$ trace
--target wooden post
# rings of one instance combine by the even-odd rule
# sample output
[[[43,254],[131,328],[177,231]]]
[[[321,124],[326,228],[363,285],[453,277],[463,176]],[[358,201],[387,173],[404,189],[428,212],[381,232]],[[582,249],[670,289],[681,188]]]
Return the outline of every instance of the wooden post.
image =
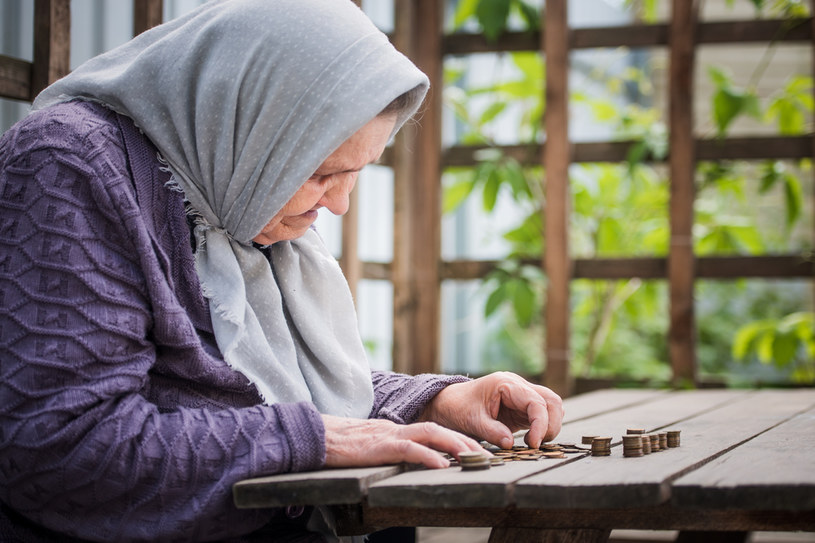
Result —
[[[543,157],[545,175],[544,240],[544,270],[548,280],[545,308],[546,343],[545,348],[546,369],[544,383],[563,396],[570,395],[574,386],[569,370],[570,318],[569,293],[572,265],[569,253],[568,232],[570,197],[568,174],[571,157],[568,128],[568,109],[569,35],[567,15],[567,0],[548,0],[545,6],[545,25],[542,40],[546,63],[545,98],[545,124],[546,138]]]
[[[811,76],[815,78],[815,16],[811,20],[811,30],[812,34],[811,39],[812,45],[811,72]],[[812,138],[811,156],[815,158],[815,135]],[[815,280],[812,283],[813,305],[815,307]],[[811,0],[810,5],[811,13],[815,13],[815,0]],[[813,191],[812,198],[813,206],[815,209],[815,182],[813,185]],[[813,224],[813,239],[815,242],[815,224]],[[813,99],[815,99],[815,87],[813,87]],[[815,177],[815,170],[813,173],[813,177]]]
[[[441,108],[443,84],[441,43],[443,20],[443,3],[436,0],[395,0],[396,17],[395,42],[397,48],[410,57],[431,80],[431,89],[420,114],[420,123],[403,128],[394,151],[394,201],[394,252],[392,270],[394,301],[393,359],[395,370],[412,374],[439,371],[440,285],[441,190]],[[411,150],[404,149],[409,141]]]
[[[673,0],[669,42],[670,50],[669,114],[670,130],[670,250],[668,258],[668,274],[670,297],[670,324],[668,344],[674,384],[696,383],[696,376],[694,299],[695,261],[693,247],[692,229],[694,217],[694,178],[696,162],[693,132],[693,82],[695,47],[695,30],[697,19],[698,5],[695,0]]]
[[[359,230],[359,189],[355,188],[349,195],[349,209],[342,217],[341,254],[339,263],[348,283],[352,296],[356,302],[356,297],[358,284],[362,276],[362,265],[359,255],[359,246],[358,242]]]
[[[68,74],[70,70],[70,0],[36,0],[34,16],[34,53],[29,100],[33,100],[41,90],[58,79]]]
[[[136,36],[145,31],[163,22],[163,0],[134,0],[133,7],[133,34]]]

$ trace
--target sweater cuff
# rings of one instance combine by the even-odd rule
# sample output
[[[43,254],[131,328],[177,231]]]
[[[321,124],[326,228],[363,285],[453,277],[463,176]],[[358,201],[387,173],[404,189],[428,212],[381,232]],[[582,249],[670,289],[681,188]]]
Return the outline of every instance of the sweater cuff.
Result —
[[[443,389],[452,384],[469,381],[468,377],[461,375],[420,374],[411,378],[402,387],[399,400],[381,409],[379,413],[379,418],[385,418],[400,424],[409,424],[415,422],[429,402]]]
[[[282,403],[271,406],[277,413],[280,426],[285,436],[290,453],[289,464],[285,472],[299,472],[319,469],[323,467],[325,460],[325,430],[322,418],[314,405],[308,402],[300,402],[298,403]]]

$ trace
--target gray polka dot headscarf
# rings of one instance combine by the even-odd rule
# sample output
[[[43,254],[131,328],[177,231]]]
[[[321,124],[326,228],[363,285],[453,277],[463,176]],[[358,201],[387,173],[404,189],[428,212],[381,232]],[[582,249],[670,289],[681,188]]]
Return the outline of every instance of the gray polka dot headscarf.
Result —
[[[427,77],[405,58],[350,0],[215,0],[186,15],[144,33],[124,45],[91,60],[41,93],[33,104],[35,109],[74,98],[98,101],[133,119],[157,147],[201,222],[195,229],[197,270],[204,294],[209,301],[216,339],[227,362],[254,382],[266,403],[312,401],[322,413],[367,418],[373,401],[370,373],[360,337],[351,296],[337,264],[313,230],[296,240],[274,243],[271,264],[250,242],[303,184],[329,154],[401,94],[413,90],[413,104],[399,115],[394,132],[415,112],[428,87]]]

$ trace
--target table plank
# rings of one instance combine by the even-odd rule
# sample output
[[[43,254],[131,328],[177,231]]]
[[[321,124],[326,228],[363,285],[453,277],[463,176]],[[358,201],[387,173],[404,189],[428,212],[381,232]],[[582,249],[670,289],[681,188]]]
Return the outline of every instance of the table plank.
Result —
[[[809,410],[761,434],[674,482],[672,488],[672,502],[678,506],[700,508],[732,508],[762,510],[815,510],[815,410]]]
[[[751,392],[739,390],[707,389],[709,390],[676,391],[669,394],[654,396],[643,402],[614,410],[599,413],[595,416],[577,421],[573,424],[565,425],[556,440],[562,442],[580,442],[583,435],[604,435],[613,438],[612,444],[618,444],[628,428],[641,428],[649,432],[676,425],[685,420],[728,404],[738,397],[747,396]]]
[[[328,505],[358,503],[362,501],[370,484],[381,479],[397,474],[407,468],[403,466],[384,466],[380,467],[331,469],[309,472],[282,474],[245,480],[233,485],[233,501],[238,508],[276,507],[291,505]]]
[[[668,394],[668,390],[650,389],[605,389],[582,394],[568,398],[564,402],[565,413],[563,421],[564,425],[612,411],[645,403],[658,397]]]
[[[536,474],[550,471],[570,463],[587,461],[584,455],[570,455],[564,460],[543,459],[536,462],[516,461],[481,472],[464,472],[459,468],[449,468],[445,470],[420,470],[403,473],[371,485],[368,491],[368,504],[372,507],[417,507],[422,508],[453,507],[501,507],[513,503],[512,491],[514,483]],[[584,431],[613,431],[620,435],[626,431],[621,421],[636,425],[644,424],[649,430],[675,421],[679,418],[692,416],[726,403],[735,396],[733,391],[693,391],[694,402],[687,402],[688,392],[631,396],[618,395],[615,390],[593,395],[592,402],[597,405],[590,410],[597,415],[565,425],[557,441],[579,442]],[[606,401],[619,409],[610,412],[601,408]],[[615,399],[627,398],[623,402],[615,403]],[[516,442],[523,441],[520,436]]]
[[[565,459],[542,459],[535,461],[514,461],[482,471],[463,471],[459,466],[438,470],[420,470],[402,473],[371,485],[368,490],[368,504],[373,507],[382,506],[417,507],[425,508],[450,507],[503,507],[511,503],[511,498],[506,491],[509,484],[529,476],[575,460],[582,455],[570,455]]]
[[[612,457],[587,457],[575,463],[541,473],[516,483],[514,489],[515,503],[518,508],[588,508],[643,507],[661,504],[670,498],[671,481],[710,461],[730,449],[803,411],[815,406],[815,391],[810,390],[749,392],[721,391],[725,396],[729,395],[732,400],[704,409],[697,409],[706,396],[698,391],[673,394],[663,402],[657,401],[649,403],[647,411],[641,413],[644,427],[651,429],[651,422],[665,416],[677,418],[671,424],[682,430],[682,446],[638,458],[624,458],[619,447],[613,448]],[[698,413],[683,420],[680,416],[683,410]],[[593,424],[605,417],[597,417],[585,422]],[[615,418],[617,426],[625,419]],[[683,400],[694,405],[681,406]]]

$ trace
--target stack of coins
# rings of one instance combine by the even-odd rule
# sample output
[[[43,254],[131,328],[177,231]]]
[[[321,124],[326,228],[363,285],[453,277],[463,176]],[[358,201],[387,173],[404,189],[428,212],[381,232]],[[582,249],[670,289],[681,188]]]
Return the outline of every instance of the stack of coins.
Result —
[[[468,451],[464,452],[460,452],[458,456],[461,469],[466,471],[473,470],[482,470],[489,469],[491,465],[490,457],[485,453],[473,451]]]
[[[653,452],[657,452],[661,450],[660,445],[659,436],[656,434],[651,434],[648,436],[650,440],[651,450]]]
[[[672,430],[667,432],[667,445],[669,448],[680,447],[680,430]]]
[[[610,456],[611,452],[611,437],[594,437],[591,444],[591,456]]]
[[[639,457],[643,456],[642,436],[638,434],[629,434],[623,436],[623,457]]]
[[[644,455],[650,454],[652,452],[651,449],[651,440],[649,435],[645,434],[644,433],[641,437],[642,445],[642,451]]]
[[[660,449],[665,451],[668,447],[667,440],[667,432],[660,432],[658,433]]]
[[[626,434],[631,435],[641,435],[645,433],[645,429],[634,428],[631,428],[627,429]]]
[[[582,436],[582,441],[581,439],[582,444],[587,445],[591,445],[592,442],[595,437],[598,437],[596,436]]]

